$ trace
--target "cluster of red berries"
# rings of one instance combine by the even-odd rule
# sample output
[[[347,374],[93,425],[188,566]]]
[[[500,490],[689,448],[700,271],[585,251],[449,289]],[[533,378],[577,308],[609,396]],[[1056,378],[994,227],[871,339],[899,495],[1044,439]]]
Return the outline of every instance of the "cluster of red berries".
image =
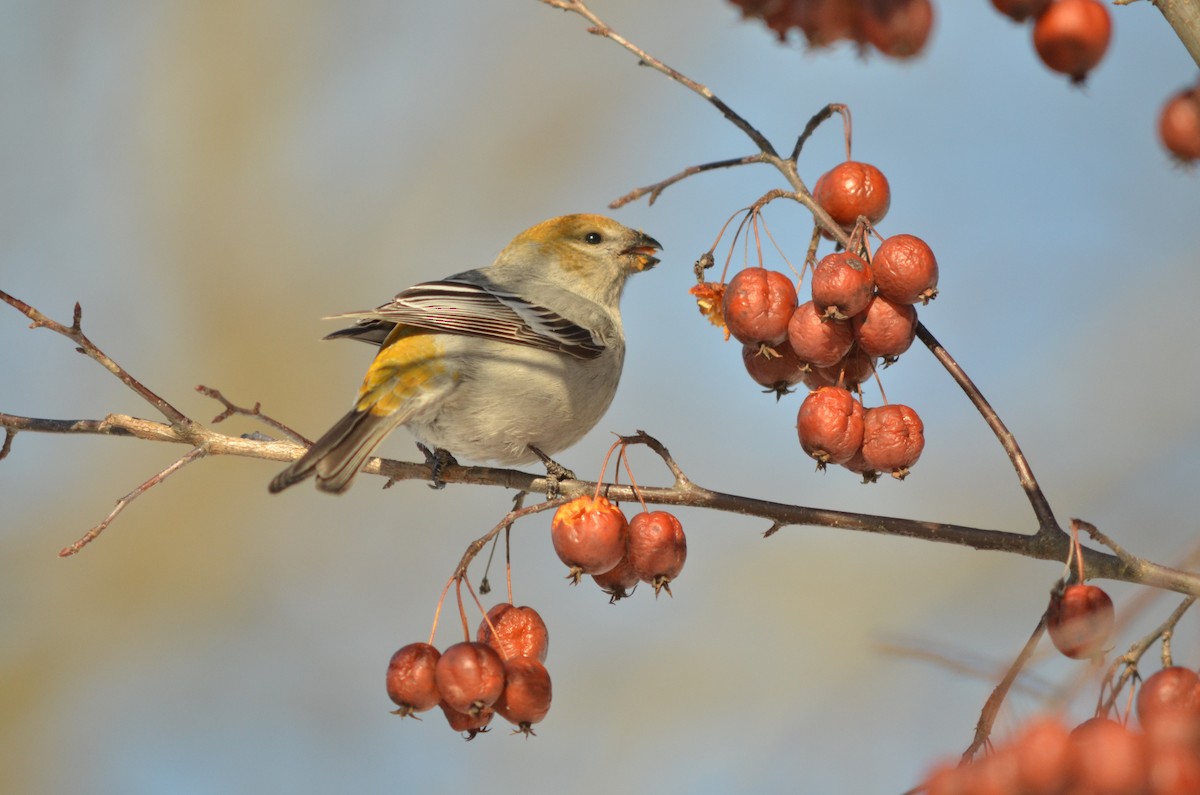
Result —
[[[604,497],[583,495],[559,507],[551,521],[551,539],[557,555],[571,569],[567,577],[577,584],[584,574],[590,575],[596,583],[614,602],[629,595],[640,581],[652,585],[656,595],[663,589],[671,595],[670,584],[681,572],[687,553],[686,539],[680,521],[667,511],[643,511],[628,521],[620,508]]]
[[[901,234],[886,238],[871,255],[864,245],[856,251],[837,251],[822,258],[812,271],[811,300],[801,303],[790,276],[761,267],[744,267],[725,286],[703,282],[692,289],[703,313],[743,344],[743,360],[750,377],[780,397],[801,381],[812,390],[800,407],[797,426],[801,447],[823,468],[830,463],[842,465],[872,481],[883,471],[902,479],[923,451],[923,423],[911,407],[893,403],[865,410],[853,391],[874,373],[877,363],[891,364],[913,344],[917,326],[916,303],[926,303],[937,295],[938,265],[932,249],[915,235]],[[838,225],[856,236],[882,220],[890,206],[890,187],[881,170],[865,162],[845,161],[820,177],[814,186],[813,197]]]
[[[1200,82],[1174,94],[1164,105],[1160,113],[1158,129],[1161,142],[1171,155],[1183,164],[1192,164],[1200,159]]]
[[[1137,693],[1136,710],[1141,727],[1140,732],[1105,717],[1094,717],[1069,730],[1060,719],[1046,717],[1029,722],[1017,735],[981,759],[964,765],[949,762],[939,766],[927,777],[923,789],[926,795],[971,795],[987,793],[1026,793],[1030,795],[1065,795],[1082,792],[1091,795],[1194,795],[1200,791],[1200,676],[1187,667],[1166,667],[1146,679]]]
[[[758,17],[784,41],[791,29],[799,30],[810,47],[826,47],[842,40],[852,41],[861,48],[872,47],[886,56],[900,59],[912,57],[920,53],[929,37],[933,24],[934,14],[931,0],[730,0],[741,9],[744,17]]]
[[[1033,21],[1033,45],[1038,56],[1049,69],[1067,75],[1076,84],[1083,83],[1089,72],[1103,59],[1111,39],[1112,23],[1109,11],[1101,0],[991,0],[996,9],[1017,22]]]
[[[551,701],[551,681],[544,663],[548,649],[548,632],[539,614],[531,607],[500,603],[493,607],[479,626],[476,640],[457,643],[440,652],[429,643],[419,642],[406,645],[392,655],[387,671],[386,684],[388,695],[399,707],[394,714],[408,716],[440,706],[451,728],[472,738],[485,730],[496,713],[516,726],[514,733],[533,734],[532,727],[547,715]]]

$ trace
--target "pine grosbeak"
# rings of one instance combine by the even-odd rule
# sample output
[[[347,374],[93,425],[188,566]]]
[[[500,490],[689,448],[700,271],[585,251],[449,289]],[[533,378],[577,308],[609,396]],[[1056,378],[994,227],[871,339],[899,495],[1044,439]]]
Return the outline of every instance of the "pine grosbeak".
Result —
[[[336,316],[357,319],[357,324],[327,337],[350,337],[382,346],[365,376],[353,409],[269,484],[274,493],[315,474],[318,490],[344,492],[377,445],[397,426],[404,425],[421,441],[446,454],[510,465],[529,463],[572,446],[598,422],[615,396],[626,350],[618,304],[628,275],[655,266],[658,241],[601,215],[578,214],[549,219],[516,236],[490,266],[411,287],[377,309]]]

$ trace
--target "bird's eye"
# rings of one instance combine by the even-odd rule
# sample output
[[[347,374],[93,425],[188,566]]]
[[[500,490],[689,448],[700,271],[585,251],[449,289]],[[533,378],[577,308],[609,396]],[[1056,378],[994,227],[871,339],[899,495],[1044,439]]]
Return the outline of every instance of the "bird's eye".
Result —
[[[593,231],[587,233],[584,238],[587,243],[594,245],[598,244],[603,240],[602,235],[598,232]]]

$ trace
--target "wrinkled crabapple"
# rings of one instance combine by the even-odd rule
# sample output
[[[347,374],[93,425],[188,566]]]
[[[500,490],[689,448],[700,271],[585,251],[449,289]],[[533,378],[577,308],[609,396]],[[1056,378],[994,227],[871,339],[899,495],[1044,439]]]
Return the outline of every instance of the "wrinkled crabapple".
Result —
[[[670,584],[679,574],[686,560],[687,552],[686,538],[679,520],[671,512],[661,511],[643,512],[636,515],[629,521],[628,550],[628,559],[639,579],[652,585],[656,595],[664,588],[671,595]]]
[[[474,716],[497,700],[504,687],[504,665],[502,659],[495,649],[484,643],[463,641],[446,648],[436,665],[435,676],[438,689],[444,702],[453,709]]]
[[[788,323],[797,305],[797,293],[792,280],[783,273],[759,267],[750,267],[740,270],[727,284],[723,296],[722,312],[727,329],[739,342],[773,347],[786,340]]]
[[[535,657],[544,663],[548,652],[548,630],[542,618],[534,608],[527,606],[515,606],[510,603],[505,602],[494,605],[488,612],[486,620],[482,620],[477,630],[476,640],[492,647],[504,658],[524,656]]]
[[[386,677],[386,686],[389,697],[400,707],[393,714],[407,716],[432,709],[441,699],[435,677],[435,671],[440,655],[437,649],[428,643],[419,642],[406,645],[394,653],[389,662]]]
[[[617,565],[626,552],[627,521],[620,509],[603,496],[595,497],[583,495],[558,508],[551,522],[551,535],[554,548],[559,557],[570,569],[569,577],[576,585],[583,574],[597,574],[605,572]]]
[[[863,406],[846,388],[829,386],[819,388],[809,394],[802,403],[798,412],[797,429],[800,443],[805,452],[817,461],[819,469],[823,469],[827,463],[839,464],[850,460],[861,447],[863,439]]]

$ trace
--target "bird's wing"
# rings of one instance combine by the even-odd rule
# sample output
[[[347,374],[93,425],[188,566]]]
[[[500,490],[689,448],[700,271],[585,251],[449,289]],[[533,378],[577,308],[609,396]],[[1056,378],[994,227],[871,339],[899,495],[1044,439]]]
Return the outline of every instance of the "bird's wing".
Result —
[[[607,347],[598,335],[553,311],[495,287],[453,277],[448,279],[416,285],[400,293],[391,301],[373,310],[341,314],[333,317],[358,319],[355,326],[332,333],[326,339],[348,337],[380,345],[397,324],[439,332],[481,337],[567,354],[582,359],[597,358]]]

